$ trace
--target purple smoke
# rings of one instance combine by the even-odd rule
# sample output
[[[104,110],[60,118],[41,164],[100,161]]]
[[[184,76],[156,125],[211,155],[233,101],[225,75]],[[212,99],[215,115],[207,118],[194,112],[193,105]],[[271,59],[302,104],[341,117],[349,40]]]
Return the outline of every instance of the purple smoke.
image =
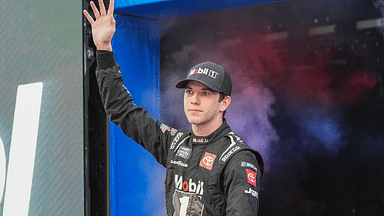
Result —
[[[260,152],[265,159],[267,170],[263,183],[260,215],[348,215],[352,212],[366,212],[383,208],[384,201],[379,197],[384,190],[380,184],[374,183],[370,185],[360,184],[365,181],[373,182],[383,180],[384,176],[380,170],[377,176],[371,164],[374,160],[376,171],[384,168],[383,162],[379,156],[383,151],[382,145],[383,117],[384,110],[382,104],[372,101],[380,76],[370,64],[363,64],[369,59],[376,48],[368,46],[363,39],[355,40],[360,32],[356,33],[355,25],[350,24],[351,16],[372,5],[366,1],[341,1],[299,0],[209,13],[175,19],[165,22],[161,43],[161,87],[162,93],[161,112],[162,120],[170,126],[177,128],[190,128],[183,111],[183,91],[177,89],[173,86],[179,79],[183,79],[191,67],[203,61],[212,61],[222,65],[230,72],[234,85],[231,105],[226,115],[231,128],[251,146]],[[336,24],[339,32],[329,35],[308,37],[308,28],[322,26]],[[360,191],[370,191],[377,187],[379,192],[366,194]],[[355,29],[344,30],[345,26],[351,26]],[[363,177],[369,175],[369,180]]]

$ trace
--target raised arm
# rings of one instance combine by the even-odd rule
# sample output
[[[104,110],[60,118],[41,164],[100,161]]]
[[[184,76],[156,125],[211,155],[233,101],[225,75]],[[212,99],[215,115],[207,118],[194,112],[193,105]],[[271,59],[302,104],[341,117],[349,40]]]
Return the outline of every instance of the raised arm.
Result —
[[[85,16],[90,23],[92,27],[92,34],[94,43],[98,50],[105,50],[112,51],[112,47],[111,43],[113,36],[115,32],[115,20],[113,15],[114,11],[114,0],[110,0],[108,11],[106,11],[103,0],[98,0],[100,8],[100,12],[97,8],[94,2],[92,0],[90,3],[95,16],[96,20],[93,19],[88,12],[89,11],[84,10],[83,12]]]

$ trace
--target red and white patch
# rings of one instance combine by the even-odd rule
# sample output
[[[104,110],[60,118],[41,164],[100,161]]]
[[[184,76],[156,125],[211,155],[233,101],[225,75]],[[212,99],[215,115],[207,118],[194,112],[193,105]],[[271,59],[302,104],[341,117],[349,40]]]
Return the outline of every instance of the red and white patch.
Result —
[[[215,159],[217,156],[213,154],[206,152],[202,159],[201,160],[199,166],[203,167],[209,170],[212,170],[213,164],[215,160]]]
[[[249,169],[246,169],[247,175],[247,177],[248,183],[256,187],[256,179],[257,173]]]

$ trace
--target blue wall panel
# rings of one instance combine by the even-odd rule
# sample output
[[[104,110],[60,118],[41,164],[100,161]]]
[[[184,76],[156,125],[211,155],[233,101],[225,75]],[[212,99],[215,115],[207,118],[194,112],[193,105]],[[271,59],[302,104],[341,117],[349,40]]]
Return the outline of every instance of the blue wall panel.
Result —
[[[111,123],[110,131],[110,170],[111,204],[111,215],[165,215],[164,200],[163,179],[164,168],[158,164],[153,157],[140,146],[123,134],[121,130],[115,125]],[[118,15],[116,15],[116,33],[113,40],[113,45],[116,61],[120,64],[122,73],[125,81],[125,85],[131,93],[135,103],[140,106],[144,106],[151,114],[155,119],[159,119],[159,28],[157,21],[151,21]]]

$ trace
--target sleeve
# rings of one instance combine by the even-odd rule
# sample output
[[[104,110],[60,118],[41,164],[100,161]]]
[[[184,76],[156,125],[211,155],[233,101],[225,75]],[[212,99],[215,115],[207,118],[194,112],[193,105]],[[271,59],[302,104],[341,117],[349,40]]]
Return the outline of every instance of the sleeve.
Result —
[[[224,191],[226,198],[227,202],[226,215],[237,216],[256,216],[258,211],[259,205],[259,197],[261,178],[261,171],[257,162],[255,155],[251,151],[245,150],[246,151],[241,151],[236,154],[229,160],[227,165],[224,170],[224,174],[223,181]]]
[[[112,52],[104,51],[98,51],[97,54],[98,67],[96,70],[96,77],[103,105],[111,121],[121,128],[123,132],[151,153],[159,163],[165,166],[167,155],[168,144],[177,132],[177,130],[173,129],[158,121],[153,119],[149,112],[142,107],[135,105],[131,96],[124,84],[123,78],[121,74],[119,65],[115,63],[114,57]]]

